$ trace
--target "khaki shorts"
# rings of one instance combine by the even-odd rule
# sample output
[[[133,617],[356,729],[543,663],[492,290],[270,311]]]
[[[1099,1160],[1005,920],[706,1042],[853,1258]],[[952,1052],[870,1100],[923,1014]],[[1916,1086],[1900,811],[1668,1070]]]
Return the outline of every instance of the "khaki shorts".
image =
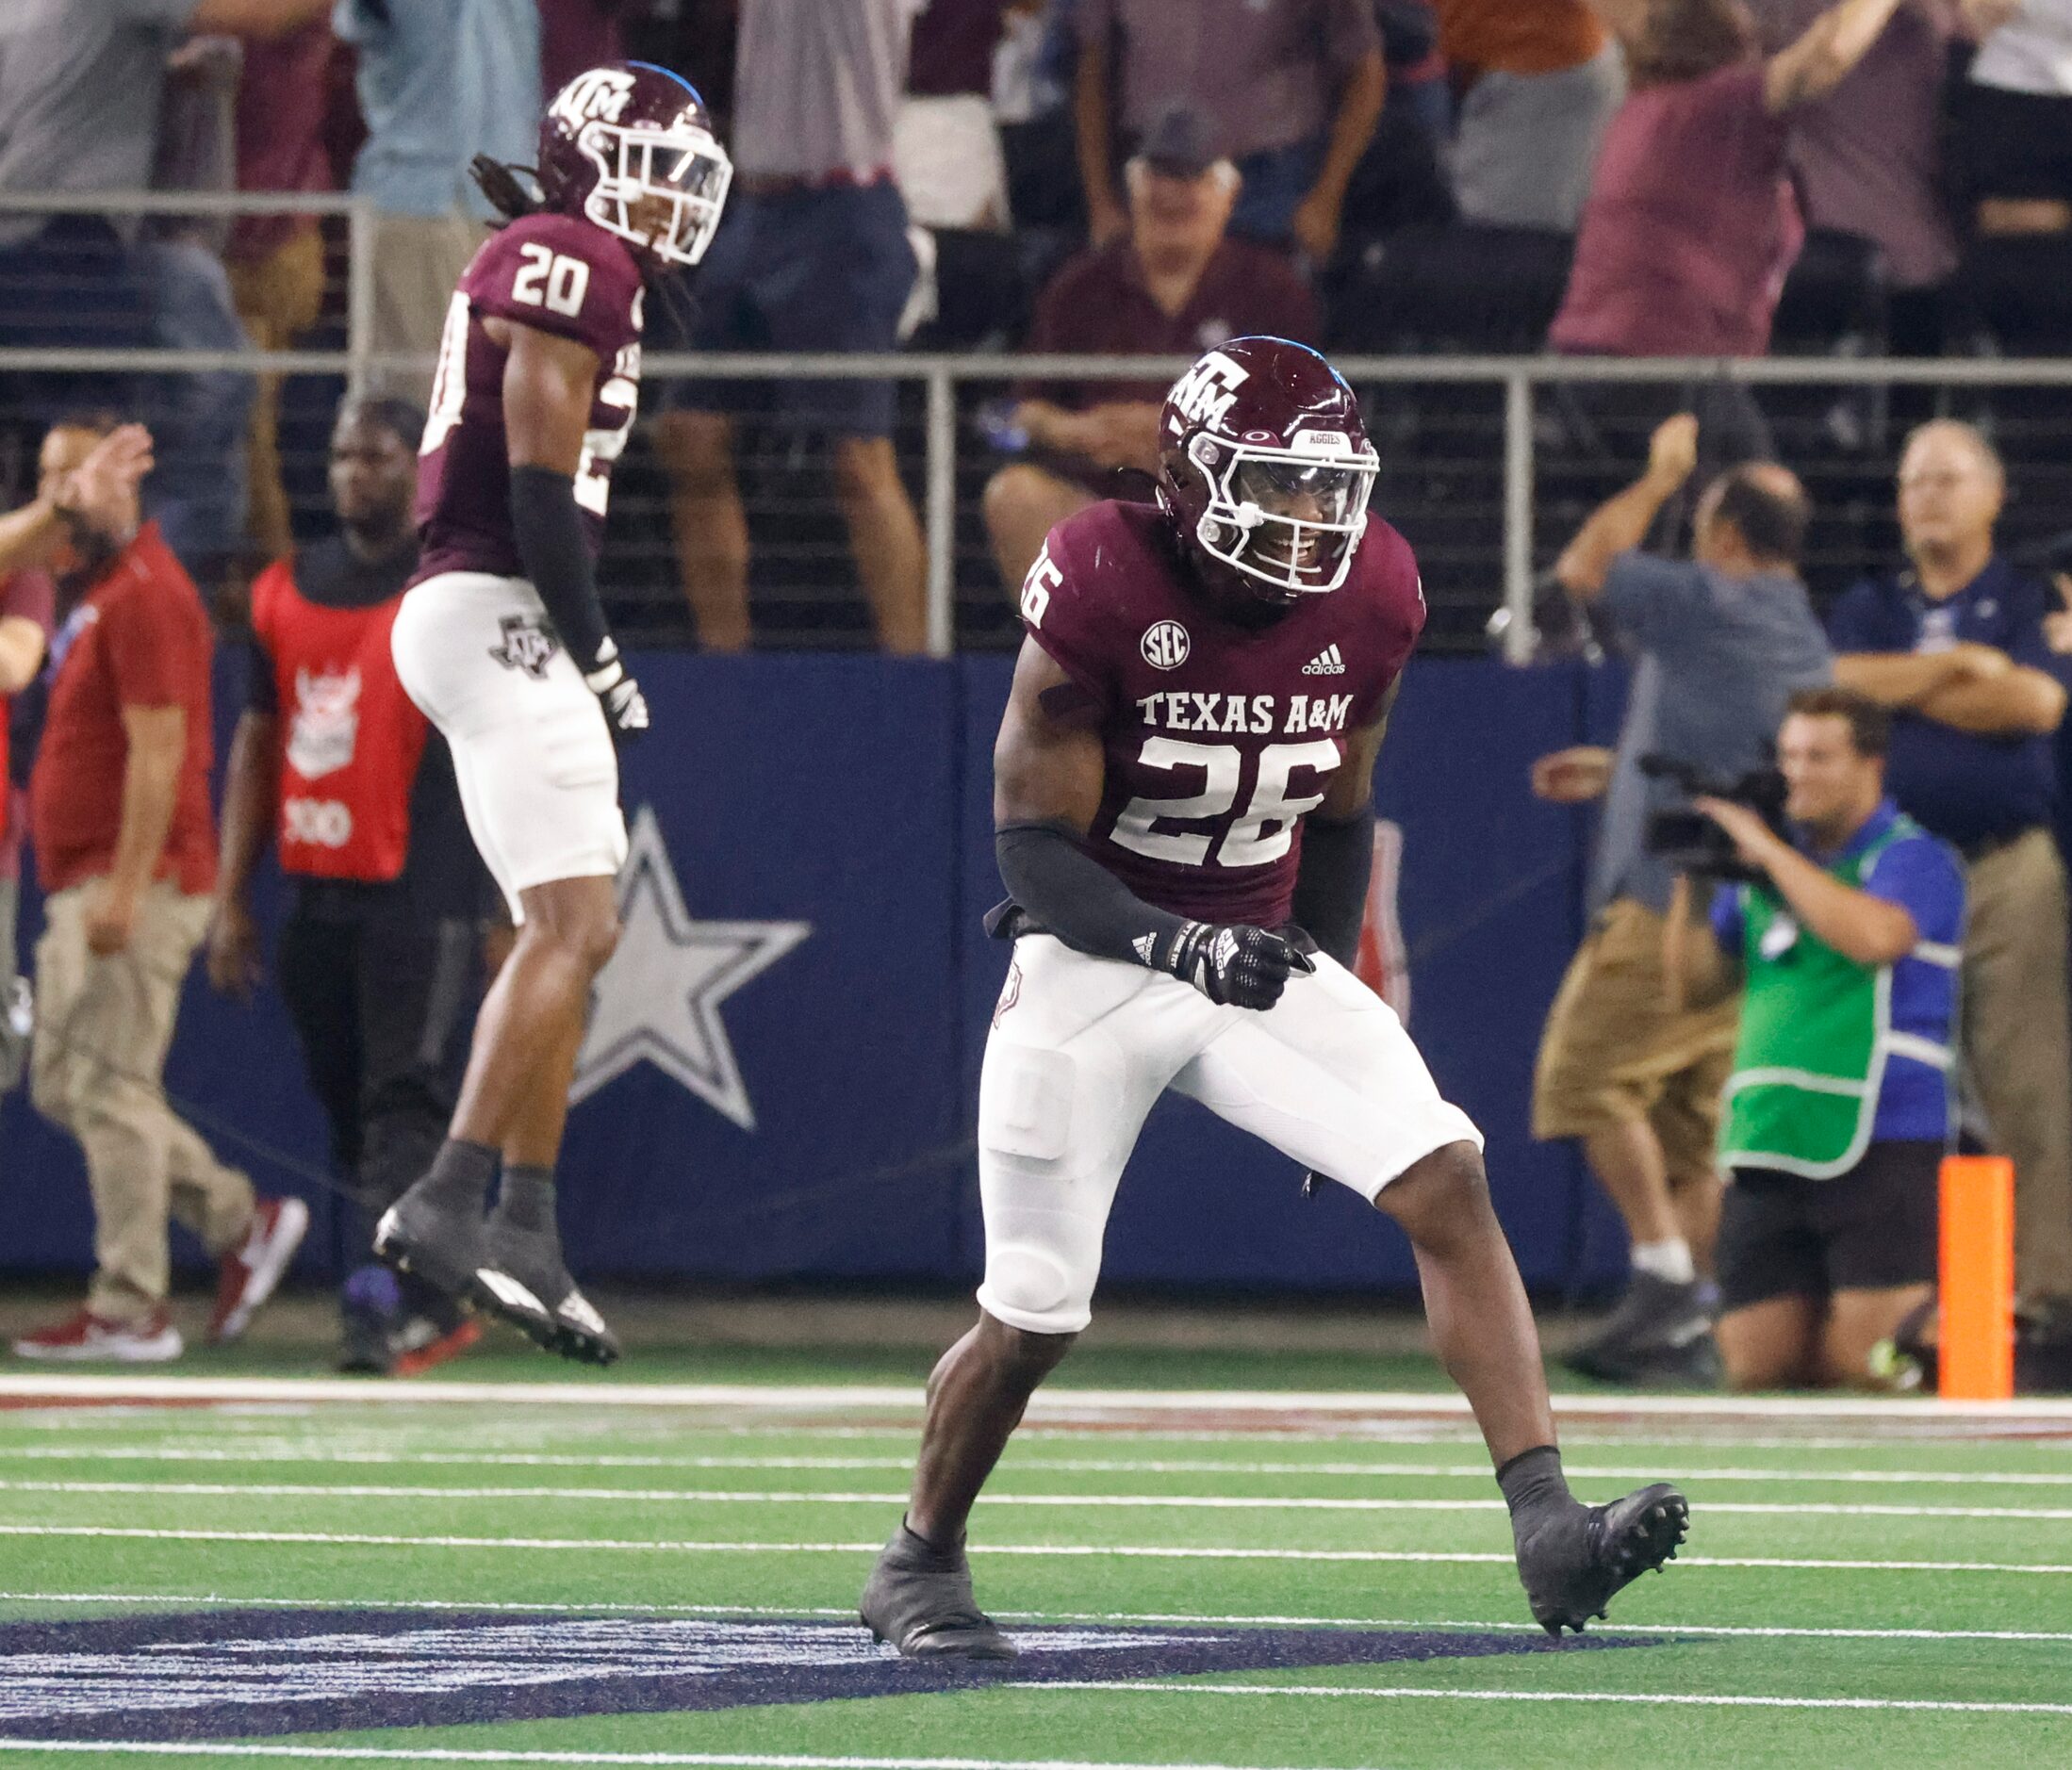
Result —
[[[1536,1067],[1531,1131],[1537,1139],[1583,1137],[1645,1118],[1661,1139],[1670,1177],[1681,1178],[1711,1172],[1721,1096],[1731,1070],[1739,1003],[1733,973],[1698,911],[1685,938],[1685,1008],[1671,1011],[1664,957],[1665,918],[1636,900],[1620,898],[1609,905],[1571,963],[1547,1019]]]

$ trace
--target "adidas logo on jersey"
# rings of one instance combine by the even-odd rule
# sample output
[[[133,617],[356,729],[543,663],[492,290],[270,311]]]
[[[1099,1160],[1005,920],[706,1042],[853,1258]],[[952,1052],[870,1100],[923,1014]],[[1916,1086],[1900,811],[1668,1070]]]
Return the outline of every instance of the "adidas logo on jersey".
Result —
[[[1308,676],[1340,675],[1345,674],[1346,668],[1337,644],[1333,644],[1303,666],[1302,674]]]

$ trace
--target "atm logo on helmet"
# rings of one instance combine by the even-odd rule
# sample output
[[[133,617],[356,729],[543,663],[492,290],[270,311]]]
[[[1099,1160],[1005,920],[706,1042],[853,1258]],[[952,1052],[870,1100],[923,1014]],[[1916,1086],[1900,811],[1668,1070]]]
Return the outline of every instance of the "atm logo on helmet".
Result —
[[[1214,427],[1219,426],[1234,402],[1236,389],[1249,378],[1249,371],[1222,352],[1209,352],[1175,385],[1169,400],[1188,423]]]
[[[631,74],[610,69],[595,69],[581,74],[569,82],[555,98],[550,114],[574,127],[597,119],[617,124],[633,91],[636,81]]]

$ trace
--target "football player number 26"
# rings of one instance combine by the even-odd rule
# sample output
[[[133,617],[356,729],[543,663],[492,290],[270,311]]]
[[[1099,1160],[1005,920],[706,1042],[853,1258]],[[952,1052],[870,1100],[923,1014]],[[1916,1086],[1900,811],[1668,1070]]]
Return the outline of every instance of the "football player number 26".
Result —
[[[1260,753],[1257,779],[1246,806],[1219,839],[1208,833],[1176,833],[1153,828],[1161,821],[1200,821],[1227,817],[1237,805],[1243,758],[1236,746],[1198,744],[1161,736],[1147,738],[1138,760],[1141,766],[1162,771],[1199,770],[1204,790],[1189,797],[1132,799],[1118,815],[1110,836],[1118,844],[1148,858],[1189,865],[1207,864],[1213,846],[1215,864],[1233,867],[1258,866],[1277,860],[1288,852],[1296,822],[1324,800],[1323,781],[1341,762],[1338,744],[1327,738],[1268,746]],[[1295,794],[1290,788],[1297,770],[1309,770],[1317,791]]]

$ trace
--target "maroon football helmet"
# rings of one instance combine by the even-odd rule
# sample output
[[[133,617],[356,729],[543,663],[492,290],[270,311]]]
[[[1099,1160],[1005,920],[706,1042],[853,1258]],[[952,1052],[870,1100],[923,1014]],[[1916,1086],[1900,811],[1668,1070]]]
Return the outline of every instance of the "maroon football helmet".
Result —
[[[630,61],[605,64],[576,74],[551,100],[540,123],[537,175],[546,207],[588,221],[669,264],[696,265],[715,233],[732,175],[732,162],[713,133],[709,112],[698,90],[680,76],[651,63]],[[657,202],[667,205],[664,219],[649,213]]]
[[[1272,336],[1245,336],[1209,351],[1171,389],[1162,411],[1158,499],[1207,584],[1277,605],[1291,605],[1306,594],[1328,593],[1343,582],[1367,520],[1367,507],[1378,465],[1350,387],[1319,352],[1298,343]]]

